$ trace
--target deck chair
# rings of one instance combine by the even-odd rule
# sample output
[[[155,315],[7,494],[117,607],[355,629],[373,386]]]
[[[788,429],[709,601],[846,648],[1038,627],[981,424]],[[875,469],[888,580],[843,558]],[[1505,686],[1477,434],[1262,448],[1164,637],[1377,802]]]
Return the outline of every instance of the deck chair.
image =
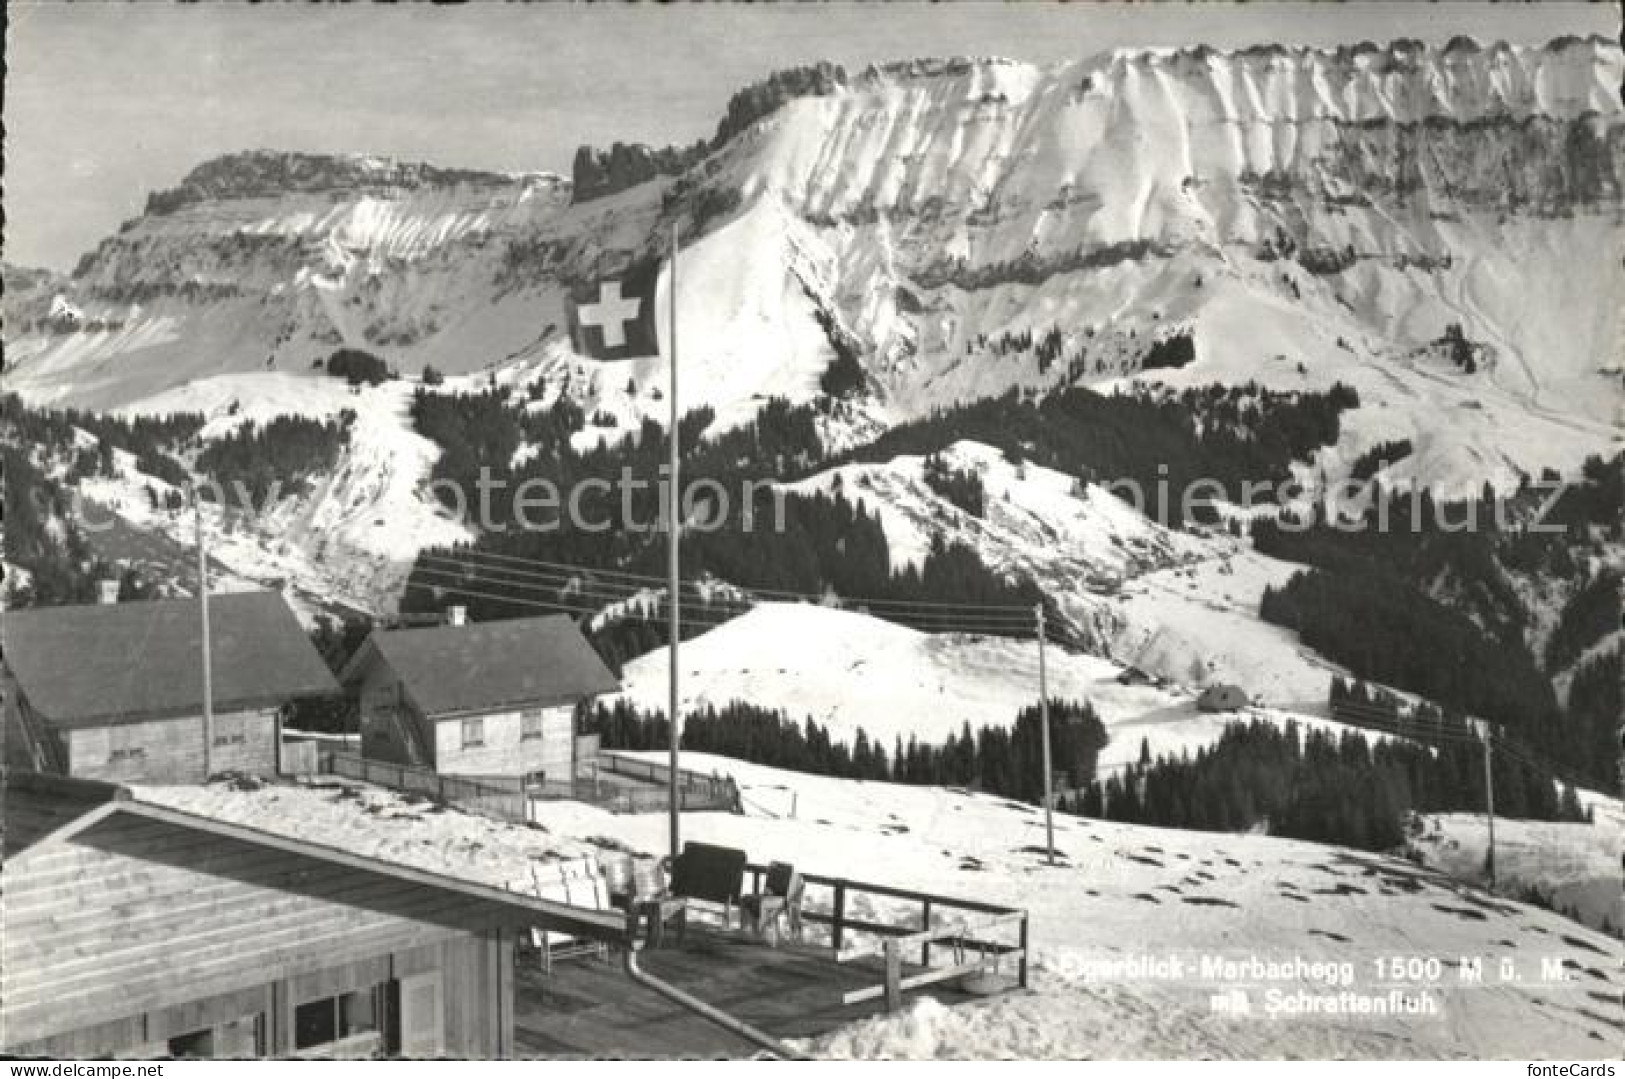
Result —
[[[532,894],[542,898],[558,899],[570,905],[597,910],[611,910],[610,897],[605,878],[598,865],[589,859],[582,859],[582,865],[566,864],[558,867],[560,876],[552,881],[544,881],[533,864],[531,868]],[[589,955],[607,958],[607,945],[600,941],[578,939],[564,934],[532,928],[531,941],[537,952],[543,972],[551,975],[553,960]]]
[[[781,938],[779,927],[781,920],[792,939],[799,941],[802,935],[801,906],[805,885],[801,876],[791,864],[773,861],[768,868],[763,892],[743,897],[741,901],[742,914],[749,920],[753,930],[775,947]]]
[[[744,851],[703,843],[689,842],[671,864],[669,893],[689,901],[703,902],[722,907],[723,928],[732,928],[735,911],[740,908],[745,868],[748,858]]]

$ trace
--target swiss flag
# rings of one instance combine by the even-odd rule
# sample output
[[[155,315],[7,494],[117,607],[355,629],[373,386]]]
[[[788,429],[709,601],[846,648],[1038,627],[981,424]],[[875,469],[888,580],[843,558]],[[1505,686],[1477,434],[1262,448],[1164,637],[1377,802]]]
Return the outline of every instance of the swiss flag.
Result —
[[[571,290],[567,311],[573,347],[579,354],[600,360],[621,360],[657,356],[659,352],[656,293],[661,263],[657,258],[632,264],[623,274],[604,277]]]

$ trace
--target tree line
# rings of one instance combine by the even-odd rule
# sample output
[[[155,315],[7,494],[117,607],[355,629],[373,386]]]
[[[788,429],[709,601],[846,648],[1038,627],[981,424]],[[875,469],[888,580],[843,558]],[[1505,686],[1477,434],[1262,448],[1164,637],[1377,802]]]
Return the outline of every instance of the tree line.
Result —
[[[119,449],[134,456],[136,470],[177,486],[184,486],[189,474],[173,454],[195,447],[205,420],[199,412],[127,417],[69,409],[28,408],[16,394],[0,395],[0,431],[19,445],[30,446],[45,459],[69,461],[71,470],[79,477],[92,475],[113,476],[112,450]],[[97,448],[85,450],[78,446],[76,430],[86,432],[98,440]]]
[[[1391,849],[1403,843],[1407,814],[1481,810],[1484,804],[1482,762],[1478,748],[1460,743],[1430,747],[1390,738],[1371,743],[1361,733],[1302,729],[1295,720],[1281,725],[1255,719],[1227,723],[1218,741],[1193,753],[1152,757],[1143,743],[1139,762],[1065,800],[1066,810],[1097,819],[1208,831],[1266,830],[1273,835],[1378,851]],[[1494,777],[1497,815],[1510,818],[1587,821],[1575,791],[1504,755],[1495,758]]]
[[[1602,542],[1621,536],[1621,456],[1607,462],[1594,457],[1556,499],[1528,483],[1506,497],[1487,487],[1477,498],[1436,501],[1429,492],[1391,491],[1372,481],[1368,505],[1355,525],[1333,522],[1322,505],[1309,516],[1255,520],[1251,531],[1257,549],[1267,554],[1313,567],[1263,594],[1260,617],[1295,630],[1304,642],[1363,678],[1422,695],[1451,713],[1485,718],[1511,731],[1566,773],[1607,789],[1614,784],[1612,757],[1597,750],[1612,741],[1617,720],[1598,708],[1605,691],[1594,679],[1574,679],[1566,702],[1560,700],[1551,679],[1612,628],[1618,581],[1606,572],[1589,577],[1585,567]],[[1542,652],[1536,653],[1532,621],[1518,581],[1519,574],[1574,588]],[[1537,521],[1558,531],[1537,533],[1528,526]]]
[[[339,420],[321,421],[295,415],[278,416],[262,425],[249,420],[228,435],[212,440],[196,458],[196,469],[235,493],[239,483],[257,506],[262,506],[273,488],[284,496],[305,491],[311,478],[331,470],[347,442],[354,413],[346,411]]]
[[[809,716],[799,723],[784,712],[736,700],[720,709],[710,705],[684,715],[681,748],[809,774],[934,786],[964,786],[1031,802],[1039,801],[1043,785],[1040,711],[1035,704],[1021,709],[1010,727],[986,725],[973,729],[968,722],[938,745],[897,737],[890,750],[859,726],[850,739],[840,739]],[[1100,750],[1107,744],[1107,732],[1089,703],[1057,700],[1050,703],[1052,764],[1068,785],[1081,786],[1093,779]],[[599,703],[583,718],[582,731],[599,735],[604,748],[648,751],[669,746],[669,726],[664,713],[643,711],[622,699],[610,704]]]
[[[1042,597],[1030,580],[1008,578],[987,566],[973,548],[937,536],[921,561],[895,570],[880,518],[863,503],[838,492],[774,492],[769,483],[803,476],[825,459],[814,408],[774,399],[751,422],[711,437],[704,434],[715,418],[709,407],[689,411],[679,424],[685,487],[711,481],[730,494],[730,505],[707,504],[719,527],[691,532],[684,540],[685,576],[715,576],[746,589],[946,604],[1035,605]],[[560,490],[582,490],[581,517],[602,532],[559,516],[547,528],[484,533],[469,551],[578,567],[659,578],[665,571],[662,488],[652,481],[630,490],[619,485],[623,473],[653,480],[667,459],[667,432],[651,419],[619,439],[580,449],[571,438],[586,424],[579,408],[561,399],[543,410],[517,401],[505,386],[476,393],[450,395],[419,392],[411,407],[416,428],[444,448],[434,476],[472,492],[482,473],[505,481],[490,499],[494,519],[515,522],[514,496],[530,479],[544,479]],[[534,575],[483,568],[460,574],[446,565],[465,553],[456,548],[425,551],[412,571],[402,610],[426,611],[461,602],[482,618],[534,613],[536,603],[569,603],[570,586],[541,587]],[[875,614],[923,629],[955,629],[949,609],[875,607]],[[521,445],[529,451],[516,466],[513,461]]]
[[[1251,384],[1107,395],[1076,387],[1034,398],[1017,392],[935,412],[928,417],[889,429],[875,440],[828,463],[882,462],[901,455],[929,455],[963,439],[999,447],[1009,460],[1034,463],[1092,483],[1132,482],[1145,496],[1144,511],[1160,523],[1175,526],[1187,523],[1181,493],[1199,490],[1237,502],[1290,479],[1290,465],[1339,438],[1341,413],[1358,405],[1358,394],[1340,383],[1325,393],[1280,393]],[[1155,497],[1159,489],[1170,493],[1164,504]]]

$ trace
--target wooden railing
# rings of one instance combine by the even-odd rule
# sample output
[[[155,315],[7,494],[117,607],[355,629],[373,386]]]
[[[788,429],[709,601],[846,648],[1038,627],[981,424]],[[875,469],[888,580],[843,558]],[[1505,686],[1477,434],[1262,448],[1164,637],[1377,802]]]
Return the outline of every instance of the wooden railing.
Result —
[[[321,771],[409,792],[415,792],[464,809],[505,820],[523,822],[527,820],[528,799],[523,781],[516,777],[443,775],[430,770],[373,759],[345,751],[327,750],[321,754]]]
[[[801,917],[804,922],[827,927],[830,947],[838,964],[878,956],[885,962],[883,984],[846,992],[842,1000],[848,1004],[883,998],[889,1011],[900,1008],[904,991],[985,970],[990,962],[1015,961],[1017,984],[1024,989],[1028,986],[1028,913],[1024,909],[815,874],[801,874],[805,887]],[[860,918],[849,913],[855,899],[881,900],[881,905],[915,907],[894,920],[875,920],[883,914]],[[746,866],[753,893],[760,894],[768,868],[754,863]],[[918,972],[905,975],[905,961],[914,961],[913,951],[918,948]],[[943,967],[931,963],[947,949],[951,949],[953,960]],[[817,893],[823,902],[815,905],[808,903]]]

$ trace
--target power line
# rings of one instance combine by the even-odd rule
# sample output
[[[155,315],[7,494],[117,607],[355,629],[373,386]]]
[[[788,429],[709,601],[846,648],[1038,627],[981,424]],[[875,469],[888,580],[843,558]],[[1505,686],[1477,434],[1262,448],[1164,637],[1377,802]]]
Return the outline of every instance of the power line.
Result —
[[[621,602],[643,598],[655,600],[654,592],[664,596],[664,589],[641,588],[629,590],[616,590],[612,587],[568,579],[555,580],[518,578],[501,571],[482,572],[484,568],[458,563],[441,562],[437,559],[425,559],[418,567],[421,572],[446,576],[458,576],[467,579],[532,591],[552,590],[560,594],[573,594],[604,599],[609,602]]]
[[[605,608],[624,603],[649,602],[642,596],[614,596],[601,604],[602,597],[577,597],[562,595],[544,599],[527,593],[548,591],[544,586],[528,585],[472,574],[458,574],[429,567],[420,567],[420,574],[430,579],[415,584],[421,589],[433,589],[530,606],[538,606],[577,614],[613,618],[617,616]],[[953,621],[946,631],[975,636],[1013,637],[1010,625],[961,618]],[[711,629],[748,612],[749,604],[733,608],[725,604],[701,606],[693,618]],[[521,593],[498,593],[470,587],[471,583],[522,589]]]
[[[597,568],[533,558],[500,554],[465,548],[455,550],[453,555],[434,555],[426,552],[422,557],[432,557],[444,560],[485,560],[531,567],[539,567],[575,574],[612,578],[647,585],[665,586],[668,581],[658,576]],[[882,597],[842,596],[843,603],[871,606],[889,606],[950,609],[1018,615],[1025,622],[1030,622],[1030,605],[893,599]],[[757,595],[816,600],[821,597],[791,590],[732,585]],[[698,584],[693,578],[683,583]]]
[[[521,606],[541,608],[595,617],[601,616],[614,617],[613,613],[606,612],[605,607],[611,605],[591,606],[589,601],[571,603],[561,599],[544,599],[531,596],[492,592],[468,587],[459,580],[431,581],[422,582],[408,582],[408,587],[414,587],[424,591],[438,590],[468,596],[488,599]],[[722,615],[719,611],[693,615],[693,620],[706,623],[711,628],[746,612],[741,610]]]
[[[558,613],[595,617],[605,613],[600,609],[553,601],[518,597],[456,586],[455,590],[459,595],[493,600],[513,605]],[[716,628],[732,618],[722,618],[714,621],[699,617],[689,617],[687,621],[704,625],[707,629]],[[425,591],[449,586],[412,582],[407,586]]]
[[[420,568],[426,572],[450,573],[454,571],[466,573],[470,579],[534,590],[547,589],[604,597],[619,601],[637,597],[641,594],[655,591],[664,592],[666,587],[621,585],[611,582],[584,582],[579,578],[562,574],[493,567],[459,561],[436,555],[421,555]],[[1031,628],[1030,616],[1023,618],[995,613],[983,613],[989,609],[976,606],[915,605],[915,601],[859,601],[839,596],[841,608],[851,610],[853,604],[882,607],[882,612],[896,608],[894,613],[920,618],[947,618],[966,623],[1013,628]],[[822,605],[826,597],[809,593],[779,592],[788,600]],[[760,598],[763,591],[736,585],[725,586],[719,583],[718,589],[731,588],[750,598]],[[699,584],[691,580],[683,583],[699,589]],[[629,591],[615,591],[616,588],[633,589]]]
[[[1454,729],[1448,724],[1423,720],[1413,716],[1408,717],[1376,706],[1340,701],[1333,706],[1333,720],[1348,726],[1363,729],[1372,729],[1422,742],[1433,741],[1472,744],[1477,745],[1480,739],[1463,729]],[[1338,712],[1349,715],[1351,721],[1338,720]]]
[[[566,589],[544,584],[527,583],[462,571],[456,572],[431,566],[419,566],[418,573],[424,580],[408,583],[422,590],[436,590],[535,608],[586,616],[614,619],[619,616],[606,608],[622,604],[649,604],[656,609],[652,612],[629,612],[618,617],[655,617],[662,602],[639,593],[623,594],[585,588]],[[960,634],[966,636],[1024,640],[1032,625],[998,621],[985,617],[947,616],[940,612],[929,614],[914,612],[907,616],[919,620],[930,618],[947,618],[946,626],[935,632]],[[710,630],[749,612],[749,604],[734,608],[725,601],[716,605],[703,605],[690,617]],[[520,591],[497,592],[471,587],[471,583]],[[1064,635],[1057,641],[1072,647],[1083,647],[1079,641]],[[802,599],[807,605],[822,606],[810,599]],[[534,594],[554,592],[548,599]],[[893,613],[892,618],[906,617]]]
[[[1359,731],[1367,731],[1418,743],[1424,746],[1445,744],[1456,745],[1478,745],[1479,740],[1470,736],[1450,735],[1421,735],[1414,731],[1392,726],[1384,726],[1368,722],[1360,723],[1341,723],[1344,727]]]
[[[1566,775],[1555,766],[1550,764],[1545,757],[1524,743],[1515,740],[1498,730],[1493,730],[1493,735],[1504,754],[1532,769],[1571,787],[1579,788],[1583,785],[1573,775]]]
[[[1338,710],[1348,712],[1356,719],[1350,726],[1367,727],[1423,741],[1433,740],[1458,744],[1481,744],[1483,737],[1450,728],[1461,726],[1444,720],[1430,721],[1387,711],[1379,706],[1343,700],[1334,706],[1334,719]],[[1583,786],[1578,779],[1553,765],[1537,750],[1507,734],[1501,726],[1488,723],[1487,728],[1498,749],[1506,756],[1530,769],[1569,786]],[[1406,729],[1407,723],[1414,725],[1413,729]]]

